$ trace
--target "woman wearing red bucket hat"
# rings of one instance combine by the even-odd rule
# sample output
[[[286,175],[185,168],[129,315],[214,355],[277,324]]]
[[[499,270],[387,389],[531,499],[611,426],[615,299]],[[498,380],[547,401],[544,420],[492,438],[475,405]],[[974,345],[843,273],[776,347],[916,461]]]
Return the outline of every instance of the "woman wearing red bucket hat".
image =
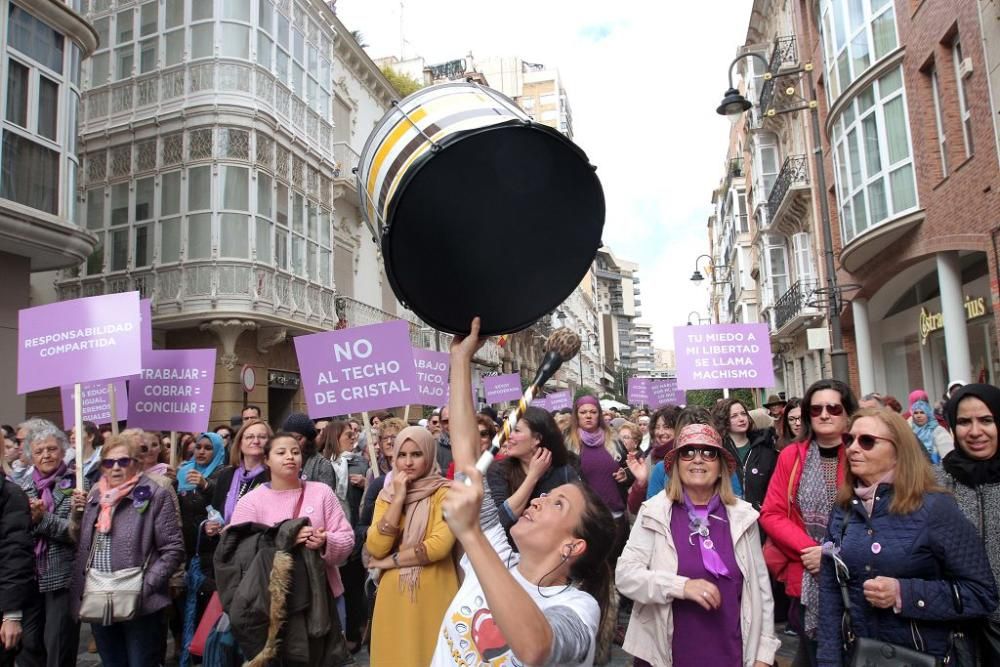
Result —
[[[685,425],[664,462],[670,478],[666,490],[643,503],[616,569],[617,589],[635,602],[623,648],[636,657],[635,665],[771,665],[780,643],[773,633],[773,602],[757,524],[758,514],[750,504],[734,496],[730,479],[737,462],[723,446],[719,432],[705,424]]]

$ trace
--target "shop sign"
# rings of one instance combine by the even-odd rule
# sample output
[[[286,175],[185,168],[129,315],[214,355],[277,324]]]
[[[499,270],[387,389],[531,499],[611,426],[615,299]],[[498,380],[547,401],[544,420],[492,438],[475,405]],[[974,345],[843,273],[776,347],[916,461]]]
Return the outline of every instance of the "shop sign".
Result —
[[[943,329],[944,325],[942,312],[931,313],[922,307],[919,316],[919,327],[922,345],[926,344],[928,336],[935,331]],[[987,314],[985,298],[979,297],[974,299],[966,294],[964,306],[967,320],[971,320]]]

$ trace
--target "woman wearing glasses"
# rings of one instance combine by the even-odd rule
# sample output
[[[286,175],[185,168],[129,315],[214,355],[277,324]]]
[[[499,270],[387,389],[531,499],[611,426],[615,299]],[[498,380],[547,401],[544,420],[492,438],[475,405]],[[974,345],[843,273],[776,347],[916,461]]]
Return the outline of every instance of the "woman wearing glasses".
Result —
[[[848,430],[849,417],[857,410],[857,401],[850,387],[837,380],[823,379],[810,386],[802,400],[801,412],[804,419],[802,438],[781,451],[761,510],[760,525],[770,539],[765,547],[769,567],[777,580],[783,582],[790,598],[789,623],[800,635],[799,655],[807,665],[816,665],[816,630],[819,618],[819,593],[818,578],[821,562],[821,544],[826,534],[827,521],[844,474],[845,461],[841,438]]]
[[[997,590],[979,531],[963,515],[952,495],[936,484],[934,473],[921,445],[902,417],[887,409],[863,409],[854,417],[849,433],[842,435],[848,464],[824,542],[832,543],[832,550],[846,568],[846,572],[828,558],[822,567],[821,586],[823,603],[819,627],[819,665],[843,665],[841,620],[844,611],[837,569],[848,591],[851,629],[856,636],[912,649],[939,658],[956,660],[952,630],[971,626],[967,621],[986,616],[998,606]]]
[[[782,411],[782,415],[780,421],[780,436],[777,448],[779,452],[791,443],[801,440],[803,432],[803,416],[802,412],[801,399],[797,397],[789,398]]]
[[[714,428],[699,423],[682,427],[663,463],[670,477],[666,490],[643,503],[615,571],[618,591],[635,601],[623,648],[634,656],[636,667],[652,665],[771,665],[780,643],[773,633],[773,606],[770,583],[760,546],[757,511],[733,493],[731,478],[737,463]]]
[[[86,498],[78,494],[73,495],[74,508],[82,511],[71,590],[73,614],[79,613],[88,567],[107,574],[129,568],[143,568],[143,590],[135,618],[104,625],[92,622],[92,629],[103,664],[128,667],[144,667],[159,663],[165,628],[163,610],[170,605],[168,586],[171,577],[183,561],[184,547],[178,515],[171,493],[141,471],[139,447],[121,436],[111,436],[102,449],[102,477]]]
[[[238,500],[251,490],[270,480],[270,472],[264,464],[264,446],[272,436],[273,432],[267,423],[259,420],[247,420],[237,432],[230,450],[230,465],[222,469],[218,477],[212,499],[212,507],[223,516],[223,524],[228,524]],[[223,525],[214,520],[205,523],[205,533],[210,536],[217,536]]]

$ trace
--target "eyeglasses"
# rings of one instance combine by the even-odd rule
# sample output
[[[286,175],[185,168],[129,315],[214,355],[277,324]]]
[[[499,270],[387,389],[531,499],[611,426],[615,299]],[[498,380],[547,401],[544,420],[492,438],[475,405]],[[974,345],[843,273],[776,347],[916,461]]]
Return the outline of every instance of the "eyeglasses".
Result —
[[[435,418],[435,419],[430,420],[429,424],[435,425],[439,424],[439,420]]]
[[[265,441],[268,439],[268,435],[264,434],[245,434],[242,436],[242,440],[258,440]]]
[[[787,419],[789,423],[800,423],[802,420],[801,416],[788,416]]]
[[[146,454],[144,453],[148,453],[149,449],[150,448],[146,445],[144,444],[139,447],[141,453]]]
[[[440,422],[442,424],[448,424],[450,420],[448,419],[441,419]]]
[[[485,430],[479,430],[478,433],[481,438],[490,437],[489,431]]]
[[[394,440],[395,436],[396,435],[385,435],[378,440],[382,443],[392,442]]]
[[[108,470],[113,469],[116,465],[120,468],[125,469],[132,463],[132,457],[119,457],[121,458],[109,459],[102,459],[101,463],[104,468]]]
[[[821,404],[819,405],[810,405],[809,410],[810,416],[815,418],[821,416],[824,410],[825,409],[830,416],[841,416],[844,412],[844,406],[841,404]]]
[[[227,433],[225,434],[220,434],[223,440],[228,440],[232,438],[232,434]]]
[[[693,461],[697,455],[701,456],[702,460],[709,462],[717,460],[719,456],[719,449],[715,447],[704,447],[700,448],[691,446],[687,446],[679,450],[678,455],[682,461]]]
[[[870,451],[879,440],[887,441],[895,446],[895,442],[891,439],[869,434],[860,434],[856,436],[851,433],[844,433],[841,437],[844,447],[850,447],[853,443],[857,442],[858,446],[865,451]]]

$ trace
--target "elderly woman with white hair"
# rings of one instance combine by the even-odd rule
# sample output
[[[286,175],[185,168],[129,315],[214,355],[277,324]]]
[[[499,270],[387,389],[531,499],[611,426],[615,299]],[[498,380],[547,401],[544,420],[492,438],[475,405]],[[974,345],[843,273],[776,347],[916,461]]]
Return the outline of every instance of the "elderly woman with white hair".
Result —
[[[18,658],[18,664],[28,667],[43,666],[54,667],[75,665],[79,635],[79,621],[72,616],[69,590],[75,553],[75,540],[69,528],[75,482],[75,467],[65,461],[69,444],[66,434],[50,421],[33,419],[25,437],[24,447],[30,452],[32,470],[19,483],[29,499],[36,572],[35,588],[23,613],[22,651]],[[84,478],[85,487],[89,488],[89,481]]]

